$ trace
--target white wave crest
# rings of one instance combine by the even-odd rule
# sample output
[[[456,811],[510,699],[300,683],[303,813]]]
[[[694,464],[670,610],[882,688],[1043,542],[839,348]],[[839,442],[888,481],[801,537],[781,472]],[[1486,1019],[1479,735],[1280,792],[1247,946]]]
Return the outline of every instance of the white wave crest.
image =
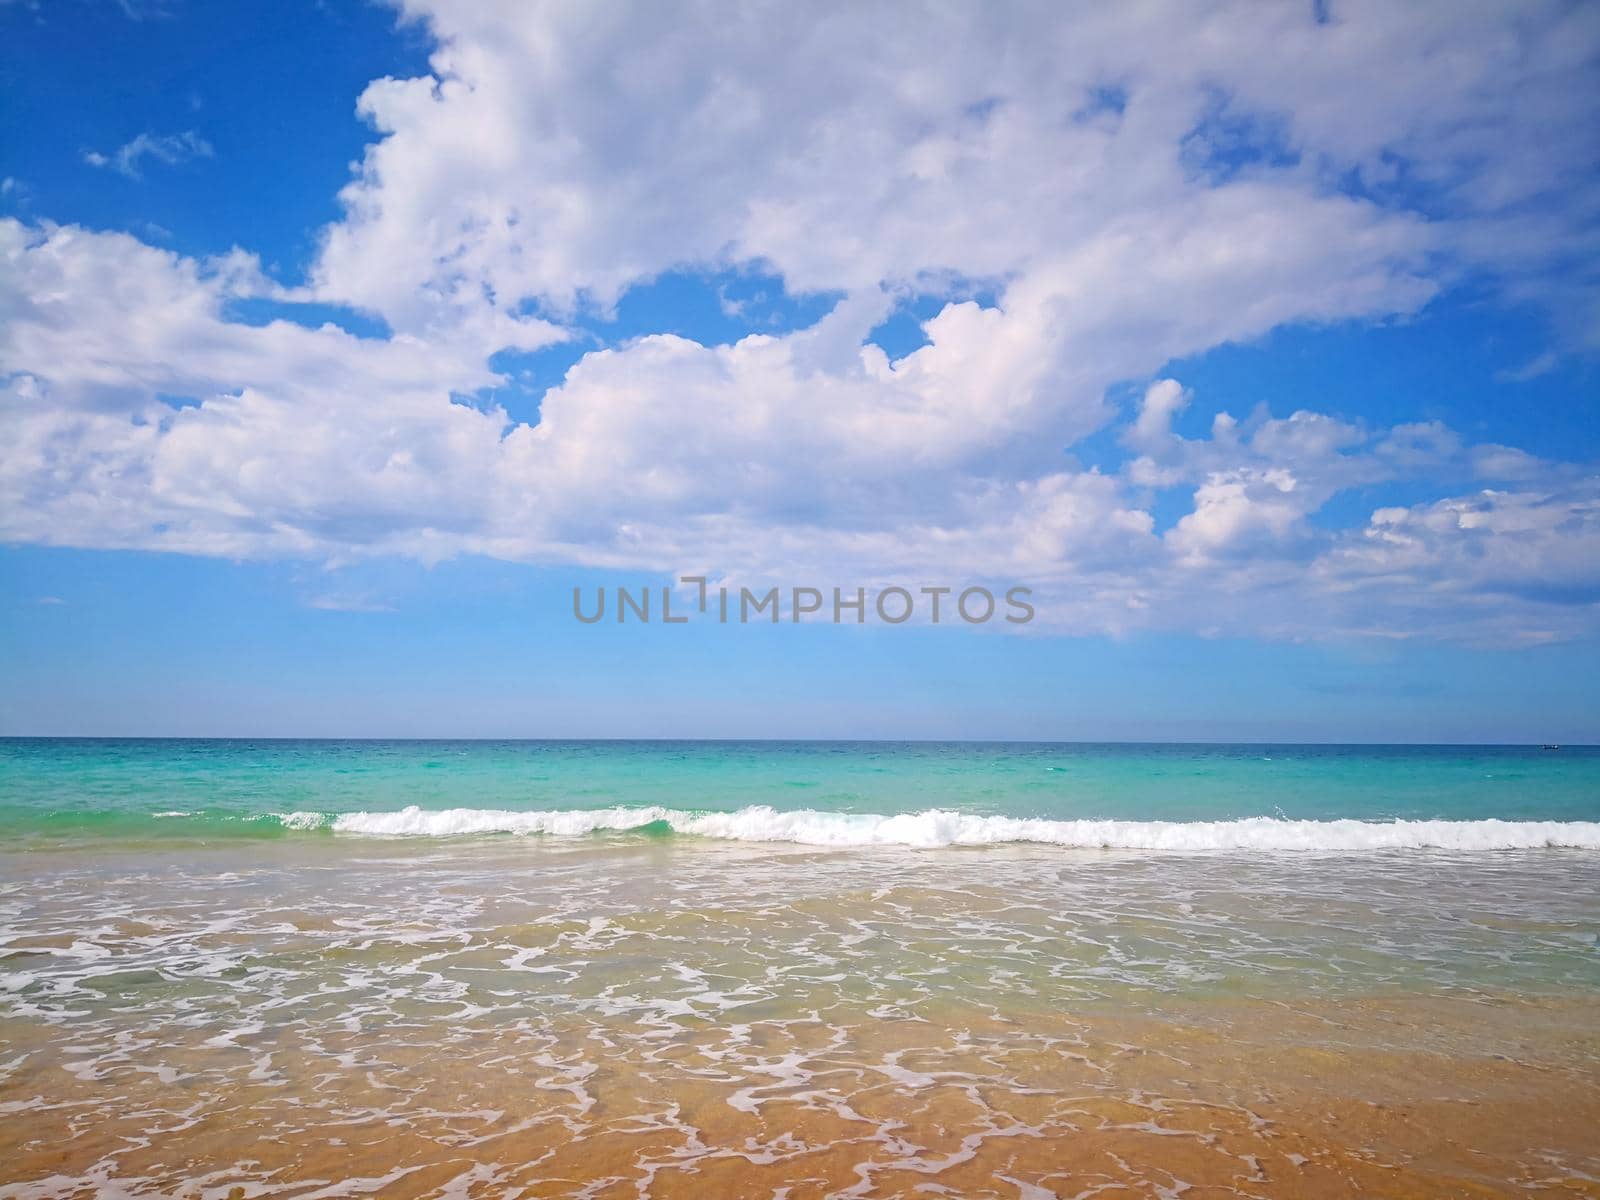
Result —
[[[1198,850],[1345,851],[1424,849],[1475,851],[1535,848],[1600,849],[1600,822],[1473,820],[1295,820],[1261,817],[1224,821],[1057,820],[987,816],[942,810],[893,815],[828,813],[811,810],[781,811],[758,805],[726,813],[694,812],[657,807],[530,811],[455,809],[431,811],[412,806],[398,811],[327,814],[299,812],[279,816],[286,828],[378,836],[442,837],[504,833],[573,836],[605,831],[623,832],[661,823],[677,833],[717,839],[838,847],[892,845],[927,848],[1015,843],[1036,843],[1078,848],[1194,851]]]

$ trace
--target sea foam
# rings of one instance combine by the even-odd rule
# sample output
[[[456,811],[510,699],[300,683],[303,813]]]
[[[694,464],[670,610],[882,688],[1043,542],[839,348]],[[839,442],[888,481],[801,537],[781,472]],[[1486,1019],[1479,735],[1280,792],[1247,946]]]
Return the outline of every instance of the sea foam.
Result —
[[[1028,843],[1077,848],[1190,851],[1206,850],[1339,851],[1430,849],[1469,851],[1545,848],[1600,850],[1600,822],[1473,820],[1294,820],[1264,816],[1225,821],[1056,820],[991,816],[936,809],[896,815],[838,813],[753,806],[730,812],[696,812],[655,806],[581,810],[423,809],[413,806],[398,811],[331,814],[296,812],[278,817],[286,828],[373,836],[444,837],[495,834],[570,836],[663,828],[679,834],[736,841],[789,843],[827,847],[878,846],[936,847]]]

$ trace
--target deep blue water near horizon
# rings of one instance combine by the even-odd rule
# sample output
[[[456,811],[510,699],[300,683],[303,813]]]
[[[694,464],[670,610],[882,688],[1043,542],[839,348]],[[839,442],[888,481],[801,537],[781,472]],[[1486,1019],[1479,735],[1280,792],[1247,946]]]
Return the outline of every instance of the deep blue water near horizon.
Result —
[[[0,834],[71,836],[153,834],[283,833],[280,818],[293,813],[342,814],[465,809],[508,814],[656,807],[680,813],[728,813],[763,805],[779,812],[893,815],[939,810],[976,816],[1060,821],[1213,822],[1265,817],[1287,820],[1589,822],[1600,820],[1600,747],[1355,745],[769,741],[652,741],[0,738]]]

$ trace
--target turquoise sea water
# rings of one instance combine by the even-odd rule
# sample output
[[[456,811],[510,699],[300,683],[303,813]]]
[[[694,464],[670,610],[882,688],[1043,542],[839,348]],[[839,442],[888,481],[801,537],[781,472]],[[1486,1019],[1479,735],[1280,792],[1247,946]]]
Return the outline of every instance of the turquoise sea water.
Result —
[[[347,833],[588,833],[596,831],[690,832],[756,841],[767,827],[782,841],[920,840],[905,823],[869,836],[861,818],[943,813],[949,819],[921,841],[1073,841],[1049,825],[1038,838],[992,821],[1162,823],[1397,821],[1588,824],[1600,821],[1600,748],[1257,745],[729,742],[371,741],[0,739],[0,836],[65,841],[85,837],[280,837],[334,829]],[[745,812],[739,828],[694,818]],[[384,817],[419,809],[404,827]]]

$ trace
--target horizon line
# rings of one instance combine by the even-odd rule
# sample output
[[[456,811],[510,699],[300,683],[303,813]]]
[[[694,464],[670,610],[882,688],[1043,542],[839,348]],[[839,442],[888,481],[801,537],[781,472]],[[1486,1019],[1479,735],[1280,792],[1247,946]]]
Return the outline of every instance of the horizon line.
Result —
[[[427,736],[339,735],[35,734],[0,734],[0,742],[36,741],[295,742],[350,743],[436,743],[445,742],[545,744],[608,743],[799,745],[980,745],[1033,746],[1245,746],[1492,749],[1583,750],[1600,749],[1600,742],[1372,741],[1309,741],[1274,739],[1093,739],[886,737],[840,738],[836,737],[605,736],[535,736],[449,735]]]

